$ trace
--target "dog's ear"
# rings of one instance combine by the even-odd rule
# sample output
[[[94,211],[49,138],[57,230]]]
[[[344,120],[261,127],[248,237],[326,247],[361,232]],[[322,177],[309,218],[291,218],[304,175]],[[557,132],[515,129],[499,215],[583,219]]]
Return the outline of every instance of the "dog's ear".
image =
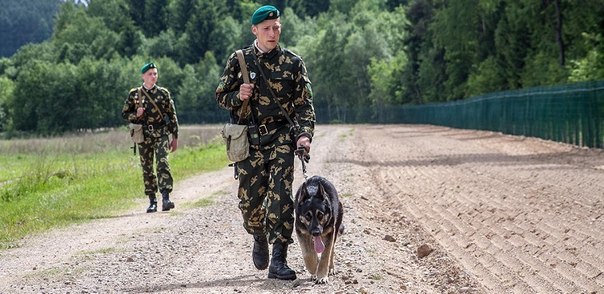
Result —
[[[319,192],[317,196],[323,199],[327,199],[328,197],[327,198],[327,193],[322,183],[319,183]]]
[[[307,190],[307,184],[305,181],[299,189],[298,202],[298,203],[302,203],[307,198],[309,194]]]
[[[320,198],[324,202],[325,202],[330,209],[331,210],[326,221],[327,222],[331,219],[333,212],[334,208],[332,204],[331,197],[330,197],[325,189],[324,185],[321,183],[319,183],[319,192],[316,197]]]

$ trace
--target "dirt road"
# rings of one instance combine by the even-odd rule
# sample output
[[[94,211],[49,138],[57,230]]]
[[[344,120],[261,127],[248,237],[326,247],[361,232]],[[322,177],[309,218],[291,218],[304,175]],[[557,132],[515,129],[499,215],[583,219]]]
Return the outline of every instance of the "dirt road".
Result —
[[[305,271],[297,241],[291,246],[288,262],[298,273],[297,281],[266,280],[267,271],[255,271],[251,261],[251,236],[244,234],[235,196],[236,184],[229,168],[177,183],[173,198],[178,208],[166,213],[145,214],[145,199],[129,213],[51,232],[23,240],[20,247],[0,252],[0,293],[357,293],[604,293],[604,157],[601,150],[587,150],[547,141],[476,131],[413,125],[317,126],[308,174],[326,176],[338,187],[345,211],[346,232],[338,241],[336,249],[336,273],[327,285],[314,285]],[[433,249],[426,257],[417,256],[419,247]],[[295,187],[304,179],[298,168]]]

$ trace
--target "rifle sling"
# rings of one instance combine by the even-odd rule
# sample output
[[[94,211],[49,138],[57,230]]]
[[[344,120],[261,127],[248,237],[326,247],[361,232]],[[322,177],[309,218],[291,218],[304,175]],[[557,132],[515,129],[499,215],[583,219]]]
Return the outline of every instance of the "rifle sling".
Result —
[[[250,83],[248,70],[247,67],[242,50],[236,50],[236,52],[237,58],[239,63],[242,76],[244,83],[248,84]],[[245,99],[247,100],[244,100],[241,108],[240,109],[238,124],[240,124],[247,108],[248,107],[249,99]]]
[[[154,106],[158,111],[160,115],[162,118],[163,120],[163,114],[158,106],[155,102],[148,94],[146,91],[142,91],[142,87],[139,87],[138,91],[141,92],[143,92],[148,99]],[[139,95],[140,97],[140,94]],[[142,102],[141,103],[142,105]]]

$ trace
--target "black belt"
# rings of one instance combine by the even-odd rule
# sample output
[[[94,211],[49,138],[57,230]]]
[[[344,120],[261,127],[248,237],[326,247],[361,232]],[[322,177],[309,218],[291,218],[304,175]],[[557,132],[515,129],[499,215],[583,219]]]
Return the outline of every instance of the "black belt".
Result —
[[[165,123],[162,123],[158,124],[146,124],[145,127],[150,131],[158,130],[163,128],[167,125]]]
[[[274,121],[269,123],[258,125],[258,130],[260,135],[263,136],[267,135],[271,130],[277,129],[282,126],[284,126],[288,123],[285,121]]]

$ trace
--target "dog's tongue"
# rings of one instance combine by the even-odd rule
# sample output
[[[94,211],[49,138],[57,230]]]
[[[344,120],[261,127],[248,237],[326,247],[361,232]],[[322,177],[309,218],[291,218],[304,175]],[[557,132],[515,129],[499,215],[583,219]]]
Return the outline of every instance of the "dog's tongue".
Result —
[[[322,253],[325,249],[324,243],[323,242],[320,236],[315,236],[314,239],[314,248],[317,254],[318,253]]]

